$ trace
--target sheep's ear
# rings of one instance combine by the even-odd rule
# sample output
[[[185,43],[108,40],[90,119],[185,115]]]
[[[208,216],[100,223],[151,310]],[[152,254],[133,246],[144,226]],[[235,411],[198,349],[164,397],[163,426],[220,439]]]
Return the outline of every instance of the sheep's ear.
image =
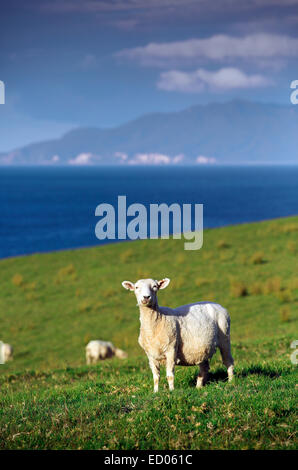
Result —
[[[167,287],[169,285],[170,281],[170,279],[166,278],[163,279],[159,281],[158,282],[158,287],[159,289],[163,289]]]
[[[122,284],[123,287],[128,290],[134,291],[135,288],[134,283],[133,283],[129,281],[123,281]]]

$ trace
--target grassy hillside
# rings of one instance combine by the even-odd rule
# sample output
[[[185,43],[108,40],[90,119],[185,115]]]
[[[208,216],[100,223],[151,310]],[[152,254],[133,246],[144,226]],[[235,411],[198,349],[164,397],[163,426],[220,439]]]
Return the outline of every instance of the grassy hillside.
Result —
[[[183,240],[149,240],[3,260],[0,264],[0,286],[1,340],[14,344],[15,361],[0,366],[0,448],[177,448],[293,448],[295,444],[295,400],[296,369],[290,360],[290,343],[297,338],[298,275],[297,270],[298,241],[298,217],[204,231],[204,247],[198,251],[183,251]],[[210,382],[201,392],[194,388],[195,368],[176,368],[176,390],[170,395],[163,375],[160,394],[153,396],[151,374],[143,352],[138,345],[139,315],[134,296],[122,288],[121,281],[148,277],[161,278],[165,276],[171,278],[171,285],[159,294],[159,304],[173,306],[200,300],[217,301],[230,310],[232,324],[232,350],[235,361],[237,377],[233,385],[226,384],[226,374],[217,354],[212,361]],[[129,353],[129,359],[124,361],[115,359],[90,367],[85,367],[84,346],[89,340],[97,338],[110,340]]]

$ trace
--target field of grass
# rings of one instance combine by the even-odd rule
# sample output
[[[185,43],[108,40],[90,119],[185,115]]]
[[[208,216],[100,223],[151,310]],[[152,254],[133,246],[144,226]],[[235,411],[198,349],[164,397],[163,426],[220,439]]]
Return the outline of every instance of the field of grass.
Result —
[[[13,345],[15,350],[14,361],[0,366],[0,448],[81,449],[290,449],[298,447],[295,438],[297,407],[297,367],[290,362],[291,341],[298,339],[297,325],[298,295],[298,217],[289,218],[204,231],[204,245],[200,251],[183,251],[183,240],[148,240],[115,244],[99,247],[0,260],[0,303],[1,325],[0,339]],[[232,350],[235,361],[236,378],[233,384],[228,383],[218,352],[212,360],[209,384],[202,390],[195,389],[196,368],[176,367],[175,392],[169,393],[163,371],[159,394],[154,396],[151,372],[144,354],[137,342],[139,327],[139,314],[134,296],[122,288],[121,283],[124,279],[134,281],[141,277],[172,278],[169,287],[159,293],[159,304],[173,307],[194,301],[207,300],[219,302],[230,310]],[[89,339],[111,340],[130,355],[127,360],[112,359],[93,366],[85,366],[84,348]]]

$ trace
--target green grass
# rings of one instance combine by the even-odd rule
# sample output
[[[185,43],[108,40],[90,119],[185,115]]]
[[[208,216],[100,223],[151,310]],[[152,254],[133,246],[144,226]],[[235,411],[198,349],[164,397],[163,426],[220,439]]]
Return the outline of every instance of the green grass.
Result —
[[[295,433],[297,370],[290,360],[292,340],[297,339],[298,281],[296,248],[298,227],[298,216],[270,221],[204,231],[204,245],[200,251],[183,251],[183,240],[149,240],[85,249],[7,259],[0,262],[0,284],[1,340],[11,343],[16,351],[14,361],[0,366],[0,448],[193,449],[296,449]],[[152,376],[143,352],[138,345],[139,315],[134,296],[123,289],[120,283],[125,279],[134,281],[141,277],[161,278],[166,276],[172,280],[168,288],[158,294],[160,304],[174,307],[191,301],[210,300],[219,302],[229,310],[232,322],[231,330],[232,348],[237,374],[234,384],[228,384],[218,352],[212,360],[209,384],[202,390],[195,389],[196,368],[176,367],[175,392],[168,392],[163,369],[160,391],[156,396],[152,392]],[[84,348],[89,339],[107,339],[128,352],[129,358],[123,361],[114,359],[89,367],[85,366]]]

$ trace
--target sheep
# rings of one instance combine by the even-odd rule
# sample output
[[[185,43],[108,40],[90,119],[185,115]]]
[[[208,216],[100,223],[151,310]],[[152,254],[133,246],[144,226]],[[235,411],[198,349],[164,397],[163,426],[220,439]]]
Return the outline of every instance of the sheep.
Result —
[[[0,363],[5,363],[10,360],[13,360],[13,348],[10,344],[4,343],[1,340],[0,343]]]
[[[127,357],[127,353],[117,348],[110,342],[99,340],[92,340],[87,344],[86,349],[86,361],[88,365],[97,362],[98,360],[102,360],[116,356],[117,357],[123,359]]]
[[[154,392],[158,391],[160,376],[160,364],[165,361],[167,378],[170,391],[174,389],[174,373],[175,365],[189,366],[198,365],[199,369],[196,385],[198,389],[206,384],[209,368],[209,361],[215,352],[217,347],[219,347],[224,365],[227,367],[229,381],[232,381],[234,373],[234,363],[230,348],[230,318],[228,312],[221,305],[210,302],[199,302],[178,307],[174,309],[158,306],[157,291],[165,288],[169,285],[170,279],[166,278],[159,281],[151,279],[141,279],[134,283],[127,281],[122,282],[123,287],[135,293],[140,312],[140,327],[139,344],[144,350],[149,360],[149,364],[153,374]]]

